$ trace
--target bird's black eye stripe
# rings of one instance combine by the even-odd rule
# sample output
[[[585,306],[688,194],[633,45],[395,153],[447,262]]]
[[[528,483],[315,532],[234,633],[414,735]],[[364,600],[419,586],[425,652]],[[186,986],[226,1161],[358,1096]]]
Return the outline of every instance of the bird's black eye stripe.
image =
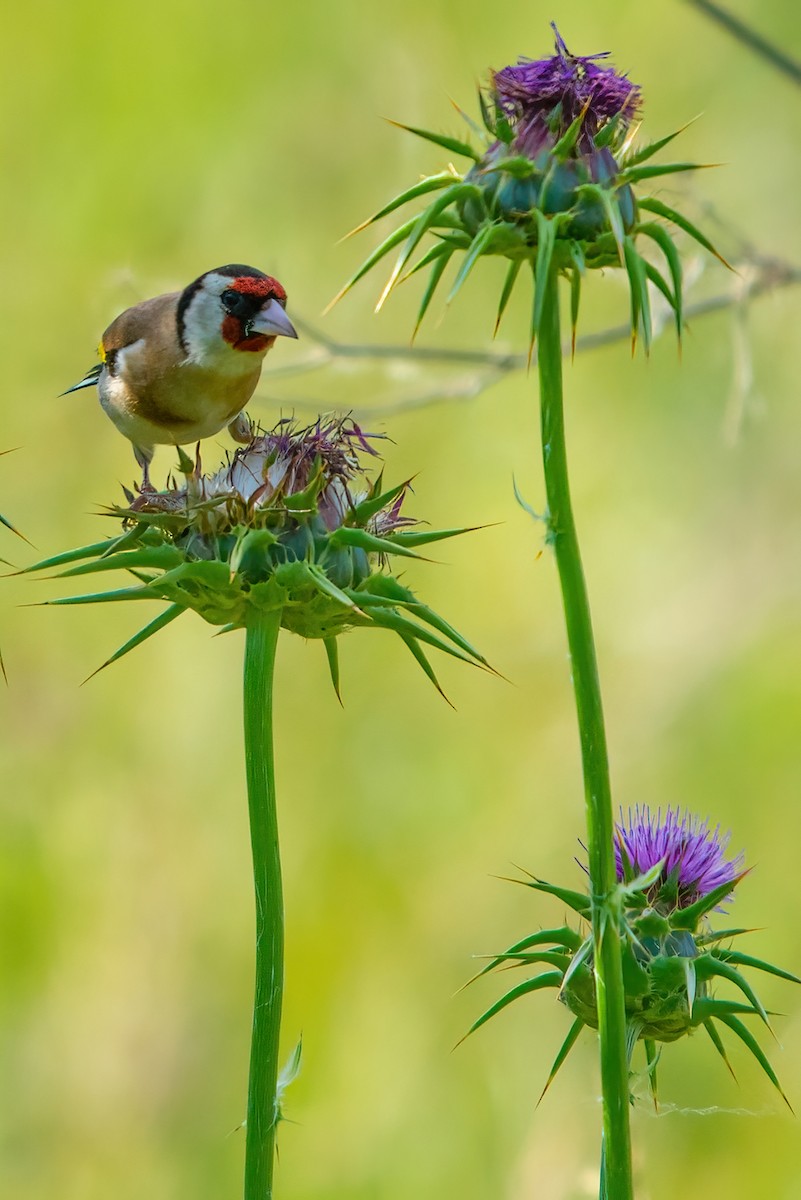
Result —
[[[249,293],[243,293],[230,288],[224,290],[221,294],[220,299],[227,313],[243,320],[252,319],[265,301],[263,297]]]

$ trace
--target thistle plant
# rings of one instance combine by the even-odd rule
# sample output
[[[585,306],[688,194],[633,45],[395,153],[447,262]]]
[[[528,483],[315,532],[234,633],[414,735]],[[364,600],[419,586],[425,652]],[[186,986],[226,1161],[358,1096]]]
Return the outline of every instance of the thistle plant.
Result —
[[[647,353],[652,333],[650,286],[655,287],[673,311],[679,339],[683,328],[682,267],[674,235],[681,230],[713,254],[714,247],[686,216],[641,189],[652,179],[697,169],[690,162],[655,163],[651,161],[677,135],[671,134],[637,148],[634,143],[641,103],[640,87],[606,63],[606,53],[582,57],[571,54],[555,28],[555,54],[542,60],[525,59],[494,73],[479,94],[480,122],[462,114],[472,133],[469,141],[405,126],[409,131],[468,161],[464,171],[451,164],[409,187],[357,228],[361,230],[414,200],[433,195],[426,207],[389,234],[344,286],[336,301],[397,246],[401,248],[378,304],[379,309],[398,283],[427,268],[429,272],[415,326],[416,334],[451,261],[458,264],[446,301],[453,301],[481,258],[503,256],[509,263],[497,306],[496,331],[525,265],[534,281],[528,359],[537,348],[542,456],[547,506],[544,517],[546,540],[554,552],[560,581],[577,711],[584,779],[592,956],[603,1100],[603,1173],[601,1195],[607,1200],[632,1200],[627,1023],[622,930],[614,845],[614,822],[606,738],[590,611],[569,487],[563,399],[559,280],[568,280],[574,348],[582,285],[589,271],[621,267],[629,287],[632,349],[640,339]],[[650,244],[664,260],[661,268],[642,252]],[[428,234],[434,242],[415,258]]]
[[[376,456],[374,440],[348,418],[322,418],[307,428],[282,420],[270,433],[258,433],[215,473],[205,474],[182,454],[183,479],[160,492],[144,491],[107,511],[123,526],[117,535],[39,562],[28,570],[57,570],[61,579],[125,570],[136,578],[135,585],[46,601],[52,606],[154,600],[167,606],[112,655],[104,666],[119,659],[189,610],[224,632],[244,628],[244,743],[256,900],[256,980],[246,1126],[245,1200],[263,1200],[271,1196],[276,1129],[281,1116],[281,1095],[300,1065],[297,1051],[279,1078],[278,1055],[283,986],[283,905],[277,820],[272,727],[274,662],[280,628],[324,643],[333,685],[339,695],[338,637],[354,627],[395,632],[435,686],[440,687],[425,650],[432,648],[486,669],[486,660],[449,624],[396,579],[387,566],[393,559],[418,557],[417,548],[466,531],[415,529],[413,520],[401,513],[409,482],[384,489],[381,472],[370,481],[360,460]]]
[[[770,1029],[768,1013],[741,969],[762,971],[799,984],[801,979],[765,961],[731,948],[732,941],[752,931],[740,928],[712,928],[716,917],[726,908],[745,873],[742,855],[727,857],[728,837],[698,818],[669,807],[664,815],[639,807],[620,820],[615,829],[616,886],[613,894],[623,967],[628,1064],[639,1042],[643,1044],[647,1077],[653,1100],[657,1104],[657,1064],[662,1045],[702,1029],[733,1075],[719,1027],[725,1028],[743,1043],[790,1107],[774,1070],[744,1018],[754,1018]],[[471,1034],[519,997],[552,987],[574,1018],[543,1089],[543,1096],[586,1026],[598,1028],[599,1008],[594,966],[594,938],[586,929],[591,920],[592,896],[530,877],[519,882],[556,898],[576,915],[580,927],[566,925],[529,934],[492,959],[474,979],[498,968],[542,966],[549,968],[510,989],[472,1024]],[[717,996],[716,987],[730,984],[736,998]]]

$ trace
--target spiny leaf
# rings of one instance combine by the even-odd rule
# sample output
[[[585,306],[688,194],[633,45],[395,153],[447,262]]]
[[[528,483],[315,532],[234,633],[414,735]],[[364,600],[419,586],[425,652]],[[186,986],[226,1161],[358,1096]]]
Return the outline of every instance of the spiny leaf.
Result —
[[[704,955],[697,960],[697,969],[700,977],[706,979],[716,976],[726,979],[739,989],[746,996],[765,1024],[770,1028],[770,1024],[764,1007],[751,986],[735,967],[729,963],[714,958],[710,955]]]
[[[350,596],[334,584],[320,567],[313,563],[305,564],[309,580],[316,586],[319,591],[338,602],[344,607],[351,610],[360,615],[366,616]]]
[[[325,316],[351,289],[358,282],[388,253],[402,241],[415,227],[419,219],[417,215],[408,220],[385,239],[368,257],[334,297],[323,311]]]
[[[544,1087],[537,1102],[538,1107],[575,1044],[584,1026],[584,1022],[578,1017],[572,1025],[555,1059]]]
[[[388,540],[392,541],[397,546],[411,547],[422,546],[485,528],[484,526],[475,526],[441,530],[431,530],[403,531],[387,535]]]
[[[624,239],[624,253],[626,270],[629,278],[631,298],[632,326],[632,353],[635,349],[638,326],[642,329],[644,347],[646,355],[650,352],[652,329],[650,307],[650,298],[648,294],[646,273],[644,261],[637,251],[631,238],[627,236]]]
[[[560,992],[563,993],[573,976],[589,959],[593,950],[593,933],[591,932],[575,953],[569,966],[563,975]]]
[[[696,989],[697,973],[695,963],[691,958],[682,957],[682,961],[685,977],[685,983],[687,994],[689,1016],[692,1018],[696,994]]]
[[[339,656],[338,655],[338,643],[337,639],[334,635],[333,637],[327,637],[323,639],[331,679],[333,687],[340,705],[343,703],[340,688]]]
[[[523,259],[511,259],[509,265],[501,294],[493,333],[493,337],[496,337],[504,314],[522,265]]]
[[[794,983],[801,984],[801,978],[774,965],[754,957],[732,950],[720,948],[712,951],[712,955],[728,963],[760,970]],[[732,932],[749,932],[747,931],[729,931],[730,937]]]
[[[353,506],[347,518],[349,522],[355,525],[361,525],[368,521],[383,509],[387,507],[410,487],[411,480],[407,480],[383,492],[377,491],[366,499]]]
[[[656,164],[648,166],[637,166],[622,170],[619,177],[622,182],[635,183],[640,181],[665,175],[715,167],[722,164],[703,164],[684,162],[665,164]]]
[[[706,945],[718,942],[727,939],[736,937],[758,931],[754,928],[743,928],[732,928],[700,935],[695,938],[697,945]]]
[[[570,298],[571,302],[570,306],[571,320],[571,359],[575,359],[575,355],[577,332],[577,325],[579,312],[581,291],[581,275],[578,269],[574,267],[570,274]]]
[[[455,710],[455,706],[451,702],[442,688],[433,669],[424,652],[415,638],[402,634],[401,639],[408,648],[419,665],[439,693],[449,706]]]
[[[495,126],[490,108],[487,103],[486,98],[480,86],[477,89],[478,95],[479,107],[482,115],[482,119],[487,132],[494,136],[495,134]]]
[[[449,169],[432,176],[427,177],[398,195],[387,204],[348,233],[342,241],[355,235],[410,201],[428,193],[449,186],[457,177],[454,171]]]
[[[555,219],[549,219],[538,209],[534,209],[538,228],[538,243],[536,261],[534,269],[535,293],[532,321],[532,344],[539,331],[552,261],[556,235]]]
[[[83,682],[87,682],[103,670],[139,646],[174,620],[187,610],[182,605],[172,604],[147,625],[140,630],[113,654]]]
[[[677,336],[681,339],[683,322],[682,309],[683,300],[682,293],[682,268],[680,256],[673,240],[665,227],[652,222],[648,222],[639,226],[638,232],[650,237],[661,249],[667,262],[673,285],[673,298],[671,302],[675,312],[677,328]]]
[[[399,545],[390,537],[380,537],[364,529],[347,526],[341,526],[329,536],[329,543],[332,547],[347,546],[357,547],[369,553],[378,553],[384,555],[396,555],[417,559],[421,557],[407,546]]]
[[[693,1025],[697,1025],[712,1017],[720,1019],[724,1016],[735,1015],[749,1015],[758,1016],[758,1011],[751,1006],[739,1002],[706,997],[695,1000]]]
[[[693,904],[682,909],[676,909],[669,917],[671,929],[693,931],[701,918],[730,896],[739,882],[750,872],[743,871],[727,883],[723,883],[702,897]]]
[[[404,274],[399,282],[404,283],[413,276],[444,256],[448,256],[458,247],[449,240],[445,240],[437,243],[430,247]],[[469,247],[471,238],[465,237],[465,248]],[[444,238],[451,239],[451,233],[438,235]]]
[[[133,600],[133,599],[152,600],[160,598],[149,586],[141,586],[105,591],[100,593],[88,594],[71,597],[63,597],[40,602],[42,606],[63,606]]]
[[[570,955],[556,950],[548,950],[544,951],[531,951],[514,954],[504,954],[497,957],[499,966],[503,966],[507,968],[532,964],[543,964],[555,967],[564,973],[568,968],[572,960]]]
[[[654,1041],[648,1038],[643,1039],[646,1058],[649,1087],[653,1102],[655,1111],[658,1111],[657,1078],[657,1067],[659,1056],[659,1052]]]
[[[584,123],[585,117],[591,101],[589,99],[579,114],[574,118],[569,127],[553,147],[552,154],[556,158],[564,161],[571,153],[574,148]]]
[[[650,261],[643,259],[646,276],[654,285],[662,295],[670,307],[675,313],[675,305],[673,293],[670,287],[658,269]]]
[[[157,547],[149,547],[101,556],[91,561],[68,569],[59,573],[59,578],[68,578],[118,569],[147,568],[169,570],[182,564],[184,560],[180,550],[165,544]]]
[[[135,525],[116,538],[110,539],[107,545],[107,549],[101,557],[106,557],[112,554],[128,549],[132,546],[144,545],[148,541],[152,542],[154,535],[145,525],[137,521]],[[154,536],[160,536],[160,533]]]
[[[120,539],[108,539],[72,550],[44,559],[25,568],[20,574],[29,573],[51,569],[86,558],[96,557],[113,548]]]
[[[676,225],[716,257],[729,269],[733,269],[704,234],[682,214],[667,205],[655,197],[650,197],[643,199],[638,199],[638,207],[662,217]]]
[[[737,1078],[726,1053],[725,1048],[712,1019],[708,1019],[703,1022],[703,1027],[707,1033],[715,1048],[722,1058],[733,1079],[737,1082]]]
[[[496,956],[464,984],[462,990],[477,979],[490,972],[508,957],[524,952],[537,945],[560,945],[571,951],[576,952],[583,941],[579,933],[567,926],[556,929],[548,930],[541,930],[516,942],[501,954]]]
[[[445,303],[450,304],[458,293],[478,260],[492,240],[494,233],[494,227],[486,223],[475,236],[458,272]]]
[[[557,971],[543,973],[536,977],[518,984],[497,1001],[478,1018],[463,1037],[457,1042],[457,1046],[500,1011],[521,996],[551,987],[558,988],[562,981],[562,973]]]
[[[444,253],[440,254],[434,263],[425,289],[422,297],[411,339],[414,342],[442,277],[455,250],[452,246],[445,244],[444,247],[434,247],[434,249],[444,249]]]
[[[480,161],[481,156],[470,144],[459,139],[414,127],[409,126],[387,118],[389,124],[442,147],[461,156],[468,157],[476,162]]]
[[[458,104],[456,101],[449,97],[451,103],[455,110],[475,134],[486,144],[488,142],[486,131],[479,126]]]
[[[537,174],[537,169],[530,159],[524,155],[513,155],[491,161],[480,173],[486,175],[504,172],[516,179],[528,179]]]
[[[0,524],[19,537],[29,545],[32,545],[28,538],[23,534],[6,518],[0,513]]]
[[[591,906],[589,897],[585,894],[548,883],[535,877],[529,879],[516,881],[536,890],[544,892],[553,896],[583,917],[589,917]]]
[[[475,184],[459,183],[449,188],[430,204],[417,219],[410,230],[405,244],[376,306],[376,312],[380,311],[417,246],[427,231],[436,221],[446,207],[469,194],[481,200],[482,194]]]
[[[625,234],[622,217],[617,199],[607,188],[595,183],[581,185],[577,190],[579,193],[595,199],[600,202],[604,209],[616,245],[621,266],[625,266],[624,243]]]
[[[404,608],[420,620],[426,623],[460,647],[463,651],[495,673],[485,658],[452,626],[443,618],[425,604],[415,599],[411,601],[404,602]]]
[[[370,607],[371,626],[387,628],[403,636],[410,636],[462,661],[478,667],[484,667],[481,662],[463,652],[455,646],[436,636],[426,629],[391,609],[379,608],[373,609],[365,600],[365,607]],[[351,594],[360,597],[360,593],[354,592]]]
[[[652,157],[693,124],[693,121],[689,121],[676,131],[662,138],[647,144],[630,154],[626,155],[621,164],[624,170],[639,164]]]
[[[766,1056],[751,1032],[737,1017],[721,1015],[718,1019],[734,1032],[748,1048],[770,1080],[779,1092],[789,1109],[793,1112],[792,1106],[782,1089],[778,1079]]]

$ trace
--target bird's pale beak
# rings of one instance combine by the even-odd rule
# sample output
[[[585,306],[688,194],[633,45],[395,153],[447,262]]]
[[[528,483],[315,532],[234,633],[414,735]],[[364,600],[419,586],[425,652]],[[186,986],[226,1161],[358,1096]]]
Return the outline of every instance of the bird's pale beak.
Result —
[[[281,304],[274,298],[268,301],[259,311],[250,324],[250,329],[252,333],[298,338],[298,334]]]

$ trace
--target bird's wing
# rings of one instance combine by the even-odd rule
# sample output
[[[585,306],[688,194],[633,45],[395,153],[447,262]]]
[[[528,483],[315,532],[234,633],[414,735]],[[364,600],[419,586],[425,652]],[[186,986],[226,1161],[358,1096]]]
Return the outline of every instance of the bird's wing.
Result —
[[[101,355],[108,356],[144,339],[158,343],[165,341],[178,347],[176,316],[179,293],[170,293],[149,299],[126,310],[115,319],[104,332],[101,342]]]
[[[101,361],[87,371],[80,381],[65,391],[63,395],[96,385],[104,368],[108,364],[113,373],[114,358],[119,351],[146,338],[155,342],[161,352],[156,354],[156,358],[169,357],[177,358],[179,350],[175,317],[179,293],[169,293],[144,301],[126,310],[115,319],[104,332],[98,350]]]

